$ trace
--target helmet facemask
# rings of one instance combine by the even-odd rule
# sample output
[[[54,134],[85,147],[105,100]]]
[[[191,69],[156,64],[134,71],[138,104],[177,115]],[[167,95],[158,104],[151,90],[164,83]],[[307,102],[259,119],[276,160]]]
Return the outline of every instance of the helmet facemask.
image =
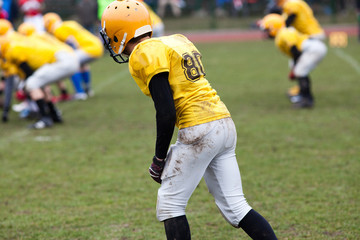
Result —
[[[285,22],[281,15],[273,13],[266,15],[261,21],[260,28],[266,33],[269,38],[275,38],[277,34],[280,30],[281,28],[285,27]]]
[[[109,50],[110,54],[110,55],[114,60],[116,62],[120,64],[122,63],[126,63],[129,61],[128,56],[124,56],[124,54],[122,54],[122,52],[125,47],[125,43],[127,35],[127,33],[125,33],[120,45],[118,53],[116,53],[111,45],[111,41],[115,41],[108,37],[108,36],[106,32],[105,23],[104,21],[104,25],[103,27],[100,31],[100,34],[103,40],[104,44],[105,47]]]

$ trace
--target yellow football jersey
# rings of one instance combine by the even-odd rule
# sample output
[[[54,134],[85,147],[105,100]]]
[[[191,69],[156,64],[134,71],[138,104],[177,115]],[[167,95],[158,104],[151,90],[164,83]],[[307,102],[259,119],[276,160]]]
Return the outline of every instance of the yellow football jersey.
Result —
[[[0,56],[1,56],[0,61],[0,67],[4,76],[8,77],[12,75],[17,75],[21,78],[23,79],[25,75],[23,71],[15,64],[11,62],[6,59],[5,54],[9,48],[11,43],[15,41],[16,41],[16,39],[24,41],[24,36],[14,31],[8,34],[7,38],[10,40],[3,43],[1,44],[0,49],[1,47]]]
[[[145,95],[150,96],[149,85],[150,81],[154,75],[163,72],[169,72],[169,82],[173,95],[177,116],[176,125],[180,129],[208,122],[226,117],[230,117],[230,113],[217,94],[217,93],[210,85],[205,76],[204,68],[201,59],[201,55],[195,46],[183,35],[177,34],[169,36],[149,39],[142,42],[137,45],[130,56],[129,63],[129,70],[135,81]]]
[[[53,33],[55,37],[64,42],[68,43],[76,48],[79,48],[91,56],[95,58],[102,57],[104,49],[100,39],[88,31],[75,21],[64,21],[56,27]]]
[[[302,51],[302,45],[303,41],[309,38],[307,35],[301,33],[294,28],[292,27],[287,27],[289,28],[283,27],[285,28],[280,29],[275,38],[275,45],[285,54],[291,57],[293,57],[290,50],[294,46],[296,46],[299,51]]]
[[[50,34],[46,32],[41,33],[35,32],[28,37],[34,38],[33,39],[36,41],[44,41],[44,44],[49,44],[53,45],[54,48],[60,51],[61,50],[67,51],[69,52],[73,52],[73,50],[70,46],[59,40],[57,38]]]
[[[19,37],[12,39],[8,47],[4,51],[2,56],[5,61],[18,66],[19,65],[24,62],[28,64],[31,69],[35,70],[39,68],[45,64],[52,63],[56,61],[55,54],[59,50],[55,48],[50,44],[45,44],[30,37],[24,37],[20,38]]]
[[[25,77],[25,74],[23,72],[18,66],[3,59],[0,59],[0,67],[2,71],[2,73],[4,77],[8,77],[13,75],[17,75],[22,79],[26,78]]]
[[[324,32],[317,20],[314,16],[312,10],[307,3],[301,0],[289,0],[284,3],[283,7],[283,11],[285,15],[285,17],[290,15],[292,14],[296,14],[296,17],[292,25],[294,27],[299,31],[302,33],[310,35],[317,34]]]

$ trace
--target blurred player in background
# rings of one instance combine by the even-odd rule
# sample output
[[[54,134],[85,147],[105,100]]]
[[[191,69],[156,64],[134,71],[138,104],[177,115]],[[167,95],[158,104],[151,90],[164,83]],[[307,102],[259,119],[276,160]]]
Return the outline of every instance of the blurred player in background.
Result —
[[[327,47],[323,42],[317,39],[313,39],[291,27],[286,27],[284,19],[279,14],[270,14],[265,16],[261,22],[261,28],[267,33],[269,38],[275,38],[275,44],[281,52],[282,52],[292,59],[294,64],[291,68],[289,76],[290,79],[296,79],[299,87],[299,93],[289,97],[295,108],[311,108],[314,104],[314,99],[311,88],[311,82],[309,74],[321,61],[325,56],[327,52]]]
[[[1,46],[0,52],[2,61],[2,68],[7,74],[7,76],[18,75],[25,81],[25,90],[29,92],[31,99],[37,104],[41,118],[29,127],[35,129],[40,129],[52,126],[54,122],[58,123],[62,122],[61,114],[51,100],[51,96],[49,92],[45,91],[47,86],[73,74],[79,69],[79,62],[73,52],[50,44],[47,44],[43,41],[39,41],[33,38],[24,36],[17,33],[13,30],[11,23],[6,20],[0,20]]]
[[[139,0],[147,9],[150,15],[153,32],[153,37],[160,37],[164,35],[164,24],[161,18],[153,11],[151,7],[142,0]]]
[[[8,73],[3,72],[2,66],[4,65],[4,62],[0,59],[1,76],[0,85],[0,108],[3,108],[2,115],[2,122],[6,123],[9,119],[9,113],[12,99],[13,91],[15,83],[15,79],[7,74]]]
[[[9,17],[9,15],[6,10],[3,9],[3,0],[0,0],[0,19],[8,19]]]
[[[18,33],[34,38],[35,40],[40,42],[44,40],[45,44],[50,44],[54,45],[54,47],[68,51],[73,51],[73,49],[68,45],[59,40],[52,35],[51,35],[46,32],[37,32],[35,27],[34,25],[30,23],[25,22],[21,24],[20,24],[18,28]],[[57,81],[56,83],[60,91],[60,96],[56,98],[53,98],[53,102],[56,102],[61,101],[59,102],[71,100],[72,97],[68,92],[64,83],[65,79],[61,81]]]
[[[42,13],[44,6],[44,0],[19,0],[18,3],[20,9],[24,16],[24,22],[30,23],[34,25],[36,27],[36,31],[41,32],[45,31],[44,30],[43,14]]]
[[[172,14],[176,17],[180,17],[181,13],[181,8],[180,8],[182,0],[158,0],[157,3],[158,7],[157,10],[158,14],[162,17],[165,17],[165,10],[168,4],[169,5],[170,5],[172,12]]]
[[[325,32],[315,17],[311,8],[305,1],[301,0],[276,0],[276,6],[269,12],[274,13],[282,14],[285,20],[286,27],[291,26],[295,28],[301,33],[308,35],[314,39],[318,39],[324,41],[326,38]],[[287,93],[289,97],[297,96],[300,90],[298,86],[296,85],[290,88]],[[291,68],[294,64],[293,59],[290,59],[289,64]]]
[[[76,11],[78,18],[79,23],[87,30],[93,34],[97,35],[98,33],[98,4],[96,0],[80,0],[77,5],[77,11]]]
[[[99,58],[103,55],[104,48],[100,39],[88,31],[75,21],[63,21],[58,14],[52,12],[44,14],[44,23],[46,31],[53,35],[58,39],[68,44],[73,47],[78,58],[80,60],[81,68],[80,72],[77,73],[72,76],[72,80],[75,88],[76,93],[74,95],[75,99],[85,100],[89,96],[93,96],[93,91],[91,87],[91,81],[90,66],[87,64]]]
[[[309,5],[303,0],[278,0],[278,5],[282,10],[283,16],[285,19],[285,23],[287,27],[292,26],[294,27],[301,33],[308,35],[312,38],[321,40],[325,40],[326,36],[324,31],[317,20],[314,16],[313,12]]]
[[[152,98],[156,111],[157,136],[154,156],[149,169],[150,176],[161,185],[158,191],[157,206],[157,219],[164,223],[167,239],[172,240],[177,239],[186,240],[191,239],[190,228],[185,213],[185,209],[189,199],[203,177],[217,205],[225,219],[234,227],[241,228],[253,239],[277,239],[269,223],[258,213],[250,207],[245,198],[242,188],[241,178],[235,154],[236,140],[237,139],[235,126],[228,110],[206,78],[200,52],[187,38],[179,34],[157,38],[152,38],[151,20],[147,9],[137,1],[133,0],[112,2],[104,11],[101,22],[102,26],[101,34],[111,55],[116,62],[121,63],[129,62],[129,71],[143,93]],[[175,125],[179,128],[177,142],[169,148]]]

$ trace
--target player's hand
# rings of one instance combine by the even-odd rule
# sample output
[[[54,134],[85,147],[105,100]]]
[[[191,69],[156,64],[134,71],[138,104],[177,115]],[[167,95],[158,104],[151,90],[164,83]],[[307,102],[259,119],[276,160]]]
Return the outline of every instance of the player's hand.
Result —
[[[149,173],[153,180],[161,184],[161,174],[162,174],[165,163],[165,160],[159,161],[156,157],[155,155],[153,158],[153,161],[149,168]]]
[[[294,73],[293,69],[292,69],[289,74],[288,77],[291,81],[292,80],[296,79],[296,77]]]

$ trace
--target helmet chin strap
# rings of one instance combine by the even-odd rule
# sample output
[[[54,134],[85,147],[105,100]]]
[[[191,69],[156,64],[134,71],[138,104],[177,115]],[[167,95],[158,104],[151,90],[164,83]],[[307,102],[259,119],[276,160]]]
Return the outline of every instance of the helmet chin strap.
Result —
[[[125,32],[122,40],[119,48],[118,54],[121,54],[123,50],[127,36],[127,33]]]

